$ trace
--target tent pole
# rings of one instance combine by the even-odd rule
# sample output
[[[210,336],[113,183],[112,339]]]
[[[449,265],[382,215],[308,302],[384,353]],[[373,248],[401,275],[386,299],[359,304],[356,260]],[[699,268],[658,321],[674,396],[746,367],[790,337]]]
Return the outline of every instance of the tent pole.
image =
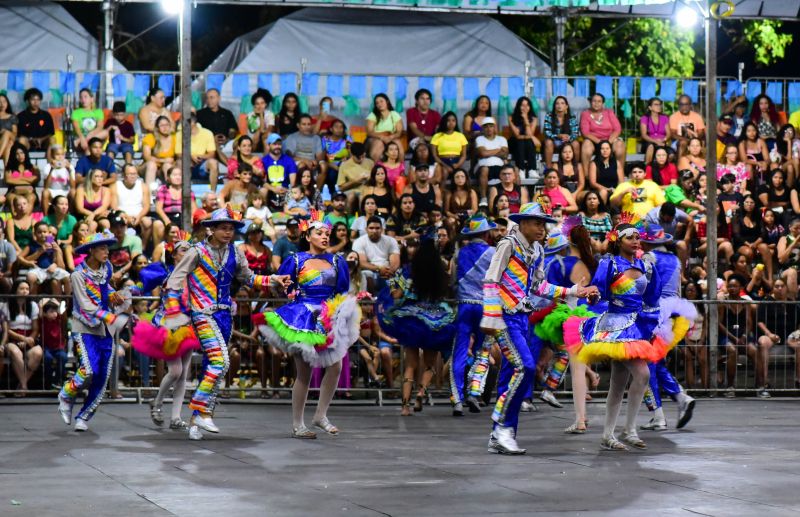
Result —
[[[104,59],[103,66],[104,72],[101,84],[101,97],[105,97],[105,107],[111,108],[113,104],[113,88],[112,84],[114,43],[113,38],[113,28],[116,8],[117,8],[115,0],[105,0],[102,5],[102,9],[104,14],[104,51],[103,55]]]
[[[717,78],[717,22],[710,16],[712,0],[706,0],[704,17],[706,46],[705,50],[706,72],[706,113],[707,127],[706,138],[707,160],[706,172],[707,180],[706,218],[707,238],[707,262],[708,266],[707,283],[707,292],[708,300],[717,300],[717,288],[718,266],[717,225],[718,216],[724,216],[717,213],[717,157],[716,150],[717,134],[716,130],[717,122],[716,102]],[[709,305],[708,317],[709,325],[708,332],[711,354],[710,360],[711,380],[712,386],[716,386],[716,358],[718,338],[718,313],[716,305]]]
[[[182,8],[180,13],[179,32],[180,75],[181,81],[180,85],[181,91],[182,158],[181,162],[182,178],[182,227],[187,230],[192,228],[191,197],[191,133],[189,120],[191,116],[192,99],[191,84],[191,0],[182,0]]]
[[[556,32],[555,57],[555,64],[556,76],[561,77],[566,76],[565,67],[565,37],[564,32],[567,18],[565,10],[557,9],[555,12],[555,19],[554,17]]]

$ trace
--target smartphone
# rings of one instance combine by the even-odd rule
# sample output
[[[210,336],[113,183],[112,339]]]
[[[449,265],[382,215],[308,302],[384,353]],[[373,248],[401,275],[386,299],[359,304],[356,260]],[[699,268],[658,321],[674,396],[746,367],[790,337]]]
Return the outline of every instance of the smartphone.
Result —
[[[330,112],[331,108],[331,103],[328,101],[324,101],[322,104],[322,108],[323,112],[328,113]]]

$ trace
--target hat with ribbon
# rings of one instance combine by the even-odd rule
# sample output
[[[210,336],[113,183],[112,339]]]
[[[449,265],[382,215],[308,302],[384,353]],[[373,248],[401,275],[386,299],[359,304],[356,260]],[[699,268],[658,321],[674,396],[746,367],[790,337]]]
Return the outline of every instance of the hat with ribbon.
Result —
[[[541,204],[534,202],[530,202],[521,206],[519,212],[514,214],[510,214],[508,218],[517,223],[527,219],[537,219],[549,223],[556,223],[557,220],[546,214]]]
[[[665,233],[664,229],[660,225],[654,224],[645,224],[643,229],[640,233],[640,239],[643,243],[650,244],[662,244],[670,242],[674,239],[671,234]]]
[[[230,205],[226,205],[228,206],[214,210],[208,218],[201,221],[201,224],[208,227],[215,226],[219,224],[229,223],[234,225],[237,229],[241,228],[246,224],[242,220],[242,214],[234,212]]]
[[[77,254],[87,254],[92,248],[105,245],[106,246],[112,245],[117,243],[117,240],[111,232],[107,231],[101,233],[97,233],[87,236],[80,245],[75,248],[74,253]]]
[[[476,214],[469,218],[465,223],[464,227],[461,231],[461,235],[476,235],[484,233],[496,228],[496,224],[489,222],[485,215],[481,214]]]

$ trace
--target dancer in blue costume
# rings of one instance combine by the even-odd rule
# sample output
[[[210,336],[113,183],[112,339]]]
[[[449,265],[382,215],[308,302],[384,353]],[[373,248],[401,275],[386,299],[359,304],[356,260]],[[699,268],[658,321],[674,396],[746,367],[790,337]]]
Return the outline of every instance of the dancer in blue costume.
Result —
[[[659,298],[659,320],[656,334],[665,334],[670,342],[682,340],[690,325],[696,318],[697,312],[693,304],[680,296],[680,284],[681,268],[680,259],[674,254],[669,252],[665,246],[673,240],[672,235],[665,233],[661,226],[654,224],[647,224],[641,234],[641,242],[644,252],[643,260],[657,270],[662,282],[662,287]],[[641,425],[639,429],[661,431],[667,428],[666,419],[663,412],[661,394],[662,389],[674,400],[678,402],[678,412],[677,429],[683,428],[691,420],[695,404],[695,400],[687,394],[668,369],[665,359],[649,363],[650,375],[649,386],[645,393],[644,402],[653,415],[648,424]]]
[[[88,255],[72,274],[70,279],[73,293],[73,310],[71,324],[72,333],[80,363],[75,375],[65,383],[59,395],[59,413],[66,424],[71,425],[73,407],[76,397],[85,388],[89,388],[83,405],[75,419],[75,431],[82,432],[88,430],[88,422],[93,416],[102,399],[111,369],[112,354],[114,347],[113,338],[116,333],[127,321],[127,315],[119,314],[130,303],[125,298],[125,293],[115,291],[109,284],[112,273],[112,266],[108,260],[109,246],[118,242],[110,232],[90,235],[81,245],[76,247],[75,253]]]
[[[461,234],[470,240],[458,252],[454,259],[455,271],[451,276],[456,288],[456,292],[459,305],[456,320],[456,333],[450,361],[450,377],[451,399],[454,416],[463,416],[464,398],[466,394],[466,403],[472,413],[480,413],[479,398],[483,392],[489,365],[489,355],[493,339],[484,339],[485,335],[480,332],[480,322],[483,312],[483,281],[495,249],[488,244],[489,232],[497,227],[480,213],[467,220]],[[467,375],[466,371],[469,357],[470,341],[472,341],[471,354],[473,363]],[[468,385],[465,392],[465,373]]]
[[[293,437],[300,439],[315,439],[317,435],[304,424],[304,412],[313,368],[325,368],[318,404],[312,422],[314,426],[331,435],[339,434],[339,429],[328,420],[327,413],[341,374],[342,360],[347,354],[349,347],[358,339],[361,313],[356,297],[347,295],[350,284],[349,269],[343,257],[325,252],[329,245],[331,225],[323,221],[324,213],[311,209],[309,218],[299,222],[304,236],[300,246],[308,249],[287,257],[278,271],[279,275],[286,275],[291,285],[290,293],[294,300],[274,311],[254,315],[253,320],[268,343],[294,357],[296,376],[292,391]]]
[[[379,293],[376,313],[383,332],[397,339],[404,349],[405,367],[402,389],[402,403],[401,416],[411,416],[410,398],[419,362],[420,350],[422,350],[423,372],[420,379],[414,407],[415,412],[422,411],[424,400],[427,396],[427,388],[434,374],[433,366],[438,353],[449,351],[455,334],[454,311],[444,300],[447,291],[446,274],[436,243],[436,230],[432,226],[418,230],[421,236],[418,250],[412,244],[406,244],[410,262],[403,266],[390,281],[388,286]]]
[[[527,203],[521,207],[519,213],[510,215],[510,219],[519,224],[500,241],[484,280],[484,296],[483,315],[480,326],[483,332],[496,338],[504,357],[498,384],[498,398],[492,417],[494,423],[488,446],[489,452],[504,454],[523,454],[527,452],[516,444],[516,434],[520,407],[527,394],[536,373],[536,363],[529,342],[529,316],[531,312],[551,306],[553,300],[563,300],[570,295],[584,297],[597,294],[596,288],[576,286],[567,288],[551,285],[545,280],[543,247],[540,242],[544,240],[546,233],[545,224],[555,220],[546,214],[539,203]]]

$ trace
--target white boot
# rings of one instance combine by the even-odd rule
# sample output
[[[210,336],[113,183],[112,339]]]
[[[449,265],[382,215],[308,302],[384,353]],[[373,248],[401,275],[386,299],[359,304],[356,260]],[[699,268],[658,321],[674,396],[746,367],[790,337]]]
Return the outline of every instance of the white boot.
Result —
[[[515,439],[513,428],[505,426],[497,425],[494,430],[493,435],[495,440],[494,444],[490,439],[490,447],[489,451],[494,453],[512,455],[518,455],[525,454],[526,450],[519,448]]]
[[[213,421],[211,416],[203,416],[198,414],[192,417],[192,420],[190,424],[212,433],[219,433],[220,431]]]
[[[71,425],[72,419],[73,402],[59,397],[59,404],[58,411],[62,419],[66,425]]]
[[[84,432],[88,430],[88,422],[85,420],[81,418],[77,418],[75,422],[75,425],[74,430],[77,432]]]

